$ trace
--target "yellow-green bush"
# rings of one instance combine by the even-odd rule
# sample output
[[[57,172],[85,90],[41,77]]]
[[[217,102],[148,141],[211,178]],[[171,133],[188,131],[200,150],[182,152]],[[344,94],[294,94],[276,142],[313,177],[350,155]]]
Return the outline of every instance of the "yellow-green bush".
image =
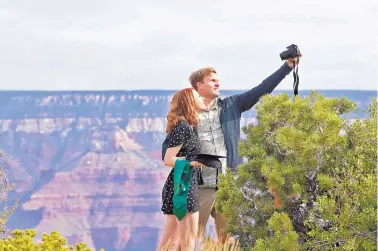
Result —
[[[61,236],[58,232],[53,232],[49,235],[45,233],[43,234],[42,241],[38,243],[34,243],[33,239],[36,235],[36,231],[29,229],[25,230],[13,230],[12,235],[6,238],[0,239],[0,251],[54,251],[94,251],[81,242],[75,246],[67,246],[67,242],[65,238]],[[100,249],[100,251],[104,251],[104,249]]]
[[[377,100],[373,99],[364,117],[356,117],[353,122],[348,115],[358,111],[355,103],[344,98],[327,98],[313,91],[309,96],[302,98],[298,96],[293,100],[288,94],[268,95],[262,98],[260,104],[256,106],[258,124],[242,128],[246,138],[239,141],[239,155],[249,160],[239,165],[237,173],[228,173],[225,177],[221,175],[217,197],[217,210],[223,213],[228,219],[228,230],[237,237],[244,250],[291,250],[377,250]]]

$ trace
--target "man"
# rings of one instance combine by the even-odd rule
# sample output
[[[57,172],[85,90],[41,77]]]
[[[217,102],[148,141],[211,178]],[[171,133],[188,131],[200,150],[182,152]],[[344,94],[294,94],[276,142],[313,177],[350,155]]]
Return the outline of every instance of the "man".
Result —
[[[200,231],[204,231],[210,215],[214,218],[218,240],[225,241],[225,237],[222,233],[226,230],[227,225],[225,217],[215,211],[216,187],[219,174],[225,172],[227,166],[236,172],[238,164],[242,163],[242,159],[238,154],[238,142],[240,138],[240,119],[242,113],[252,108],[258,101],[262,95],[271,93],[278,85],[292,70],[297,59],[288,59],[280,68],[262,82],[261,84],[246,92],[228,97],[224,99],[219,98],[219,83],[215,69],[210,67],[201,68],[190,75],[189,80],[192,86],[204,99],[207,109],[198,113],[199,119],[199,123],[197,127],[197,133],[200,140],[201,153],[221,156],[225,156],[228,158],[221,158],[222,164],[222,170],[204,167],[202,170],[203,185],[200,185],[200,202],[199,225]]]

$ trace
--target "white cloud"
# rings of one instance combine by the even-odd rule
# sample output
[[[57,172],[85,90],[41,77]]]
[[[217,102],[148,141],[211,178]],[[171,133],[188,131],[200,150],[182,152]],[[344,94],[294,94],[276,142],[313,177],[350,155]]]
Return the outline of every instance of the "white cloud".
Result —
[[[377,11],[375,1],[368,0],[354,1],[338,1],[314,0],[309,1],[289,0],[252,1],[240,0],[232,2],[224,0],[213,2],[205,1],[177,2],[171,0],[142,2],[116,1],[23,1],[8,1],[7,5],[0,6],[0,55],[0,89],[175,89],[187,86],[187,78],[192,70],[207,65],[212,65],[218,69],[224,89],[247,89],[259,83],[282,64],[277,54],[292,42],[299,45],[304,55],[300,65],[301,87],[307,89],[376,89],[377,77]],[[290,74],[277,89],[291,89],[292,79]],[[364,75],[359,78],[350,76],[358,76],[362,71]],[[356,86],[357,81],[364,83]]]

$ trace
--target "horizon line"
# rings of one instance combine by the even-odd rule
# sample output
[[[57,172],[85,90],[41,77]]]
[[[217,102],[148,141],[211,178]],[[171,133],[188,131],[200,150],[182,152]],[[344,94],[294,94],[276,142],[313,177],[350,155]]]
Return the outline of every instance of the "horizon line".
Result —
[[[152,91],[167,92],[171,92],[181,90],[179,89],[130,89],[124,90],[120,89],[108,90],[110,89],[98,90],[85,89],[79,90],[64,89],[62,90],[55,90],[25,89],[20,90],[14,89],[5,90],[0,88],[0,92],[148,92]],[[378,92],[378,90],[376,89],[322,89],[301,89],[303,90],[299,90],[299,94],[302,91],[308,92],[309,91],[343,91],[370,92]],[[223,89],[219,92],[226,91],[246,91],[251,89]],[[279,89],[277,90],[273,90],[273,92],[282,91],[286,91],[284,92],[290,91],[294,91],[291,89]]]

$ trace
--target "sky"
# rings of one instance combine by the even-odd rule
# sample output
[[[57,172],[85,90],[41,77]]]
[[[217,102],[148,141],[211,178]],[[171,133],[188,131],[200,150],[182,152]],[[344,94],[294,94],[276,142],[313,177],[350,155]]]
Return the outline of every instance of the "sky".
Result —
[[[255,0],[179,1],[170,0],[146,1],[50,0],[0,0],[0,90],[119,90],[164,89],[175,90],[189,86],[188,77],[193,70],[206,66],[212,66],[217,69],[221,89],[234,90],[249,89],[257,85],[283,64],[278,54],[291,44],[297,44],[303,55],[299,65],[300,89],[342,89],[377,90],[377,32],[377,3],[373,0],[271,0],[259,1]],[[277,90],[292,90],[293,79],[291,73],[278,85]]]

